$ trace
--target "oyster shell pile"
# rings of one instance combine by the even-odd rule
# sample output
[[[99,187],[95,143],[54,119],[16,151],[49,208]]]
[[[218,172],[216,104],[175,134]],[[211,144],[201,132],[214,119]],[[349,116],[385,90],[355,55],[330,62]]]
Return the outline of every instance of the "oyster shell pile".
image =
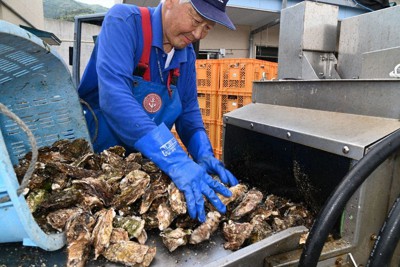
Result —
[[[226,214],[219,214],[210,203],[206,202],[207,218],[203,224],[191,219],[187,213],[184,196],[164,173],[152,162],[142,157],[141,153],[133,153],[126,156],[124,148],[117,146],[96,154],[91,151],[90,146],[85,140],[77,139],[73,141],[62,140],[55,142],[52,146],[40,148],[35,170],[29,183],[26,196],[27,202],[36,221],[45,232],[49,233],[66,232],[68,257],[67,266],[84,266],[89,257],[96,259],[101,256],[110,261],[117,262],[130,266],[149,266],[156,255],[156,247],[146,245],[148,230],[159,229],[161,239],[170,252],[188,243],[195,245],[207,240],[220,229],[226,241],[224,248],[232,250],[236,250],[244,246],[261,240],[278,231],[294,226],[303,225],[310,228],[313,218],[309,211],[302,205],[293,203],[286,199],[273,195],[265,196],[260,190],[241,184],[231,187],[232,197],[228,198],[218,195],[227,208]],[[14,169],[18,178],[22,179],[31,159],[29,152]]]

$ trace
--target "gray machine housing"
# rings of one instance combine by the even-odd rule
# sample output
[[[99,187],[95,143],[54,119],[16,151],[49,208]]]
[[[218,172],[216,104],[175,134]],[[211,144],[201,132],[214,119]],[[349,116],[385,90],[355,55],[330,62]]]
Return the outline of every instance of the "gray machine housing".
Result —
[[[376,144],[400,128],[400,80],[388,75],[400,61],[399,41],[400,32],[392,29],[400,20],[400,7],[389,8],[338,21],[336,6],[306,1],[282,10],[279,49],[279,81],[255,81],[253,85],[252,103],[234,111],[224,114],[223,159],[226,166],[238,177],[268,192],[288,197],[295,201],[304,201],[313,211],[318,212],[345,175]],[[334,239],[326,242],[318,266],[332,266],[339,262],[348,266],[365,265],[380,229],[393,203],[400,193],[399,150],[380,165],[367,179],[348,202],[332,232]],[[273,254],[264,254],[264,266],[297,266],[302,250],[298,248]],[[400,261],[400,249],[398,245],[392,260],[393,266]]]

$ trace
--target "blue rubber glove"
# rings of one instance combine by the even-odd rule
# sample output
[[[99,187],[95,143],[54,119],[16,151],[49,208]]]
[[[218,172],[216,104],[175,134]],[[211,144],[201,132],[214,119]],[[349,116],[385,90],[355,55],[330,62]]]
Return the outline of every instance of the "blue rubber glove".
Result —
[[[219,176],[220,180],[224,183],[233,186],[239,183],[238,181],[232,173],[224,167],[223,163],[214,157],[211,144],[205,131],[197,131],[191,138],[189,142],[188,149],[189,152],[197,163],[205,169],[207,173],[211,174],[215,174]]]
[[[197,218],[200,222],[204,222],[206,218],[203,195],[212,203],[219,212],[226,213],[226,207],[219,199],[215,192],[217,192],[229,198],[232,194],[227,188],[207,174],[205,170],[188,157],[172,134],[164,124],[162,124],[138,140],[134,145],[135,149],[139,151],[145,156],[152,161],[163,171],[170,177],[179,190],[183,192],[185,196],[189,214],[192,219]]]

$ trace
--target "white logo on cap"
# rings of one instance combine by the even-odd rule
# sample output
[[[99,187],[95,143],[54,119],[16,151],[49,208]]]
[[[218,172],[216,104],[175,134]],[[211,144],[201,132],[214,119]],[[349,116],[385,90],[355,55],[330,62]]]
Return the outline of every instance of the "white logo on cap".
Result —
[[[218,0],[219,2],[223,4],[224,3],[223,0]]]

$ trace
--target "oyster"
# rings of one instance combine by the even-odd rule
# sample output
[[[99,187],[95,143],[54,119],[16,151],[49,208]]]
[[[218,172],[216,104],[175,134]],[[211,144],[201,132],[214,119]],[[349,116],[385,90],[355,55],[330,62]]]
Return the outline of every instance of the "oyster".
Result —
[[[134,170],[137,170],[141,168],[142,156],[142,154],[140,153],[130,153],[125,159],[125,173],[128,173]]]
[[[192,232],[192,230],[188,229],[189,230],[185,230],[181,228],[178,228],[174,230],[170,229],[172,228],[167,228],[166,230],[160,233],[160,235],[162,238],[164,244],[168,249],[171,252],[175,250],[180,246],[186,245],[188,240],[188,236],[190,236]]]
[[[217,194],[221,201],[226,207],[227,205],[227,210],[231,210],[230,209],[228,205],[231,203],[234,203],[239,200],[244,196],[248,189],[246,185],[242,184],[238,184],[236,185],[231,187],[228,189],[232,192],[232,196],[230,197],[226,197],[218,193]],[[216,210],[215,207],[208,202],[207,203],[207,207],[211,210]]]
[[[150,230],[150,229],[154,229],[158,228],[158,222],[157,215],[157,211],[149,211],[141,216],[145,221],[145,229]]]
[[[58,147],[61,154],[64,157],[65,161],[72,162],[80,157],[80,156],[91,152],[91,148],[89,144],[85,139],[79,138],[77,139],[76,139],[71,142],[61,142],[56,144],[55,147]]]
[[[170,206],[165,203],[161,203],[158,207],[157,213],[158,227],[161,231],[162,231],[169,227],[172,222],[174,218],[174,214]]]
[[[125,173],[125,162],[122,155],[126,154],[125,153],[125,149],[124,148],[119,146],[116,146],[111,148],[100,153],[101,169],[102,169],[104,174],[108,177],[113,177],[117,176],[122,177]]]
[[[103,252],[103,256],[110,261],[117,262],[124,264],[128,266],[136,266],[138,263],[141,266],[149,266],[155,256],[156,252],[156,248],[143,245],[137,243],[132,241],[120,241],[120,242],[112,244]]]
[[[90,213],[86,212],[81,212],[83,213],[78,213],[74,216],[69,219],[65,227],[66,231],[67,244],[68,242],[67,251],[68,253],[67,266],[76,267],[81,267],[85,266],[90,251],[91,239],[91,234],[95,221],[94,217]]]
[[[31,213],[35,212],[36,210],[40,205],[46,198],[48,196],[48,192],[44,189],[37,189],[33,191],[29,193],[29,194],[27,197],[27,203]]]
[[[146,233],[145,229],[143,229],[139,236],[136,238],[139,243],[141,244],[145,244],[147,240],[148,236],[147,235],[147,231]]]
[[[305,208],[304,206],[300,205],[293,205],[286,210],[284,214],[284,219],[286,223],[290,226],[288,227],[303,225],[308,228],[311,228],[313,221],[313,216],[310,211]]]
[[[178,229],[178,227],[186,229],[191,228],[189,229],[193,229],[199,226],[200,224],[200,223],[197,219],[193,219],[189,216],[186,214],[184,215],[180,215],[176,218],[175,223],[175,225]]]
[[[206,221],[194,230],[190,237],[189,243],[192,244],[197,244],[209,239],[210,237],[218,228],[221,216],[219,212],[215,211],[211,211],[207,215]]]
[[[113,226],[117,228],[120,228],[125,229],[128,233],[130,238],[137,238],[141,235],[143,230],[144,230],[145,222],[146,221],[141,218],[136,216],[130,216],[124,217],[120,216],[116,216],[113,221]]]
[[[49,197],[42,202],[37,208],[35,214],[39,215],[44,213],[45,214],[55,210],[73,207],[76,203],[81,203],[83,199],[83,197],[82,193],[78,190],[74,188],[68,188],[62,191],[58,191],[51,193]]]
[[[251,234],[253,229],[253,225],[249,223],[240,223],[234,222],[231,220],[229,220],[228,223],[224,222],[223,227],[223,234],[227,242],[223,244],[225,249],[234,250],[238,250],[242,245],[247,238],[249,238],[250,234]]]
[[[95,253],[94,259],[97,259],[100,254],[109,246],[110,240],[111,235],[113,227],[113,219],[115,216],[115,212],[112,208],[108,210],[105,209],[101,210],[95,214],[96,220],[96,225],[95,225],[91,235],[92,243],[94,247]]]
[[[141,167],[143,171],[147,172],[148,173],[152,173],[159,172],[160,170],[157,165],[153,162],[151,161],[147,161],[149,160],[145,161],[143,159]]]
[[[72,163],[71,164],[72,166],[79,167],[89,170],[97,170],[97,171],[101,170],[100,155],[93,153],[88,153],[84,155],[83,155]]]
[[[63,231],[68,220],[73,217],[77,214],[79,214],[83,212],[83,210],[75,207],[75,208],[57,210],[48,214],[46,218],[48,224],[53,228],[61,232]]]
[[[129,205],[133,203],[143,195],[145,191],[145,188],[149,185],[150,181],[150,176],[146,173],[142,171],[138,170],[134,170],[128,174],[121,180],[120,185],[121,193],[114,198],[112,205],[116,208],[120,208],[120,207]]]
[[[167,177],[164,176],[160,176],[155,179],[151,181],[150,185],[146,190],[143,195],[139,213],[142,214],[146,213],[149,209],[154,200],[158,198],[163,197],[167,195],[168,183],[171,183],[169,182]]]
[[[98,197],[104,204],[104,205],[108,206],[111,202],[113,198],[113,194],[112,189],[108,184],[107,182],[102,179],[101,179],[89,177],[78,180],[74,180],[72,183],[77,187],[81,189],[86,193],[90,195]]]
[[[249,191],[248,191],[239,205],[232,211],[231,218],[233,220],[237,220],[244,216],[245,215],[253,211],[257,206],[262,201],[263,195],[260,191],[253,189]]]
[[[185,214],[187,211],[187,209],[184,194],[181,192],[179,190],[172,181],[168,187],[168,193],[169,201],[172,211],[177,214]]]
[[[271,225],[269,224],[267,220],[270,217],[263,214],[258,214],[253,217],[250,223],[253,227],[253,229],[250,236],[250,243],[255,243],[264,239],[272,234],[273,232]]]
[[[51,163],[47,163],[46,166],[46,171],[52,173],[52,176],[57,173],[63,173],[67,175],[67,177],[74,179],[79,179],[87,177],[95,177],[100,173],[97,171],[93,170],[89,170],[79,167],[74,166],[70,164],[67,164],[59,162],[53,162]]]
[[[104,208],[104,201],[100,199],[96,196],[91,195],[85,192],[83,192],[82,196],[83,198],[81,202],[76,204],[76,206],[88,211],[97,208],[95,209],[100,209]]]
[[[113,228],[111,233],[110,240],[110,244],[114,244],[123,241],[129,241],[129,238],[128,233],[125,229],[121,228]]]

